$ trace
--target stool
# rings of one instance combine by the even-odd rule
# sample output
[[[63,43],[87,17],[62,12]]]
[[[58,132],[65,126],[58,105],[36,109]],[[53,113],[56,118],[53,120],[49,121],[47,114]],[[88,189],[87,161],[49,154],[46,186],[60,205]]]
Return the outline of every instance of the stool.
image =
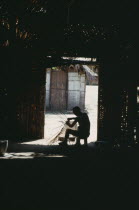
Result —
[[[68,141],[66,142],[70,145],[71,145],[75,144],[76,138],[77,137],[69,137]]]
[[[84,138],[84,137],[80,138],[79,139],[79,143],[80,141],[80,140],[84,140],[84,145],[87,145],[87,137]]]
[[[70,137],[68,140],[68,142],[69,144],[74,142],[75,145],[75,140],[77,144],[77,138],[79,137]],[[84,145],[87,145],[87,137],[83,138],[85,137],[81,138],[78,140],[80,143],[80,140],[84,140]],[[72,145],[73,145],[73,144],[72,143]]]

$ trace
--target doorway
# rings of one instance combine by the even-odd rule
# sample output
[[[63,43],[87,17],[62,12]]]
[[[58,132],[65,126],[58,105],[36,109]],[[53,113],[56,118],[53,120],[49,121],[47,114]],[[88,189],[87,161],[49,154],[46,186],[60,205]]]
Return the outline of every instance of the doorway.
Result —
[[[57,110],[66,110],[67,104],[67,94],[66,96],[67,92],[67,72],[63,71],[59,71],[56,69],[51,72],[51,73],[50,96],[50,108],[52,111]]]
[[[95,65],[86,65],[86,71],[85,69],[85,65],[79,65],[70,65],[66,68],[62,66],[63,67],[55,67],[47,69],[46,74],[46,102],[45,125],[45,138],[48,144],[56,144],[58,143],[55,138],[61,130],[68,117],[76,117],[72,113],[72,108],[75,106],[80,106],[82,111],[87,113],[89,117],[91,124],[90,135],[88,139],[88,143],[95,142],[97,139],[97,129],[98,107],[98,71],[99,67]],[[64,69],[65,71],[60,71]]]

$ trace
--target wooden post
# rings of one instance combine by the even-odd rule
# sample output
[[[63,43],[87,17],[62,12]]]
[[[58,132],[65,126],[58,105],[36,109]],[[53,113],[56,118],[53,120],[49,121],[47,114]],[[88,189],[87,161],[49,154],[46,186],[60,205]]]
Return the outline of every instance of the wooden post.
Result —
[[[128,143],[135,143],[135,135],[136,125],[137,109],[137,91],[136,82],[134,85],[134,83],[130,85],[129,88],[129,107],[128,120],[129,128],[128,139],[131,141]]]
[[[16,114],[17,112],[17,138],[21,140],[22,139],[26,140],[31,139],[40,139],[44,138],[44,129],[45,109],[45,92],[46,94],[45,86],[46,78],[45,80],[46,72],[44,68],[44,70],[38,69],[36,70],[31,72],[31,80],[30,80],[25,84],[24,89],[18,96],[17,99]]]
[[[111,69],[114,68],[113,65],[109,64],[107,65],[101,65],[99,73],[99,89],[98,108],[98,140],[104,141],[108,141],[113,142],[119,138],[120,132],[120,99],[119,101],[120,95],[120,89],[117,84],[117,80],[115,74],[110,73],[113,71],[114,73],[115,71]]]
[[[137,111],[136,124],[136,140],[139,144],[139,84],[137,87]]]
[[[104,74],[103,65],[101,65],[99,71],[99,82],[98,97],[98,125],[97,140],[101,140],[101,141],[105,138],[104,135],[104,123],[105,113],[104,98]]]

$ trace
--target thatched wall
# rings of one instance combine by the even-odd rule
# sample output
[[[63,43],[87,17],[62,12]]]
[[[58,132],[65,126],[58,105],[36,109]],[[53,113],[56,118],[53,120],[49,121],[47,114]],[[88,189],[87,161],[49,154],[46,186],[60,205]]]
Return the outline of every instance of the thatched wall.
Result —
[[[118,142],[122,144],[134,144],[139,140],[137,134],[138,130],[137,117],[137,82],[135,76],[136,75],[132,76],[132,81],[129,74],[127,73],[127,66],[123,65],[120,66],[115,64],[115,66],[111,64],[102,65],[100,69],[99,78],[99,106],[98,129],[98,140],[107,140],[113,142]],[[118,68],[120,68],[118,71],[122,70],[121,75],[118,79],[114,76]]]
[[[28,53],[23,51],[19,53],[18,51],[13,51],[14,53],[8,50],[3,53],[3,58],[0,64],[1,69],[0,74],[0,129],[1,127],[0,135],[0,139],[14,139],[19,141],[23,139],[38,138],[42,138],[44,130],[44,117],[45,81],[45,72],[41,69],[35,69],[37,70],[32,69],[31,57]]]

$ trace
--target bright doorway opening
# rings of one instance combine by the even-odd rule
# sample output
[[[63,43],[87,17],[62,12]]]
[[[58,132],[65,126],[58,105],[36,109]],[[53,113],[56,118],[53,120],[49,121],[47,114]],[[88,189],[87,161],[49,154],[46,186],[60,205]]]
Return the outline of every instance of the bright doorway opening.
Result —
[[[61,131],[68,117],[75,117],[72,112],[72,108],[75,106],[79,106],[81,108],[82,112],[86,112],[88,114],[91,124],[90,135],[88,139],[88,143],[95,142],[97,139],[97,131],[98,109],[98,86],[99,66],[95,64],[88,64],[72,64],[64,66],[53,67],[46,70],[46,103],[45,126],[45,139],[48,144],[58,144],[58,140],[57,137]]]

